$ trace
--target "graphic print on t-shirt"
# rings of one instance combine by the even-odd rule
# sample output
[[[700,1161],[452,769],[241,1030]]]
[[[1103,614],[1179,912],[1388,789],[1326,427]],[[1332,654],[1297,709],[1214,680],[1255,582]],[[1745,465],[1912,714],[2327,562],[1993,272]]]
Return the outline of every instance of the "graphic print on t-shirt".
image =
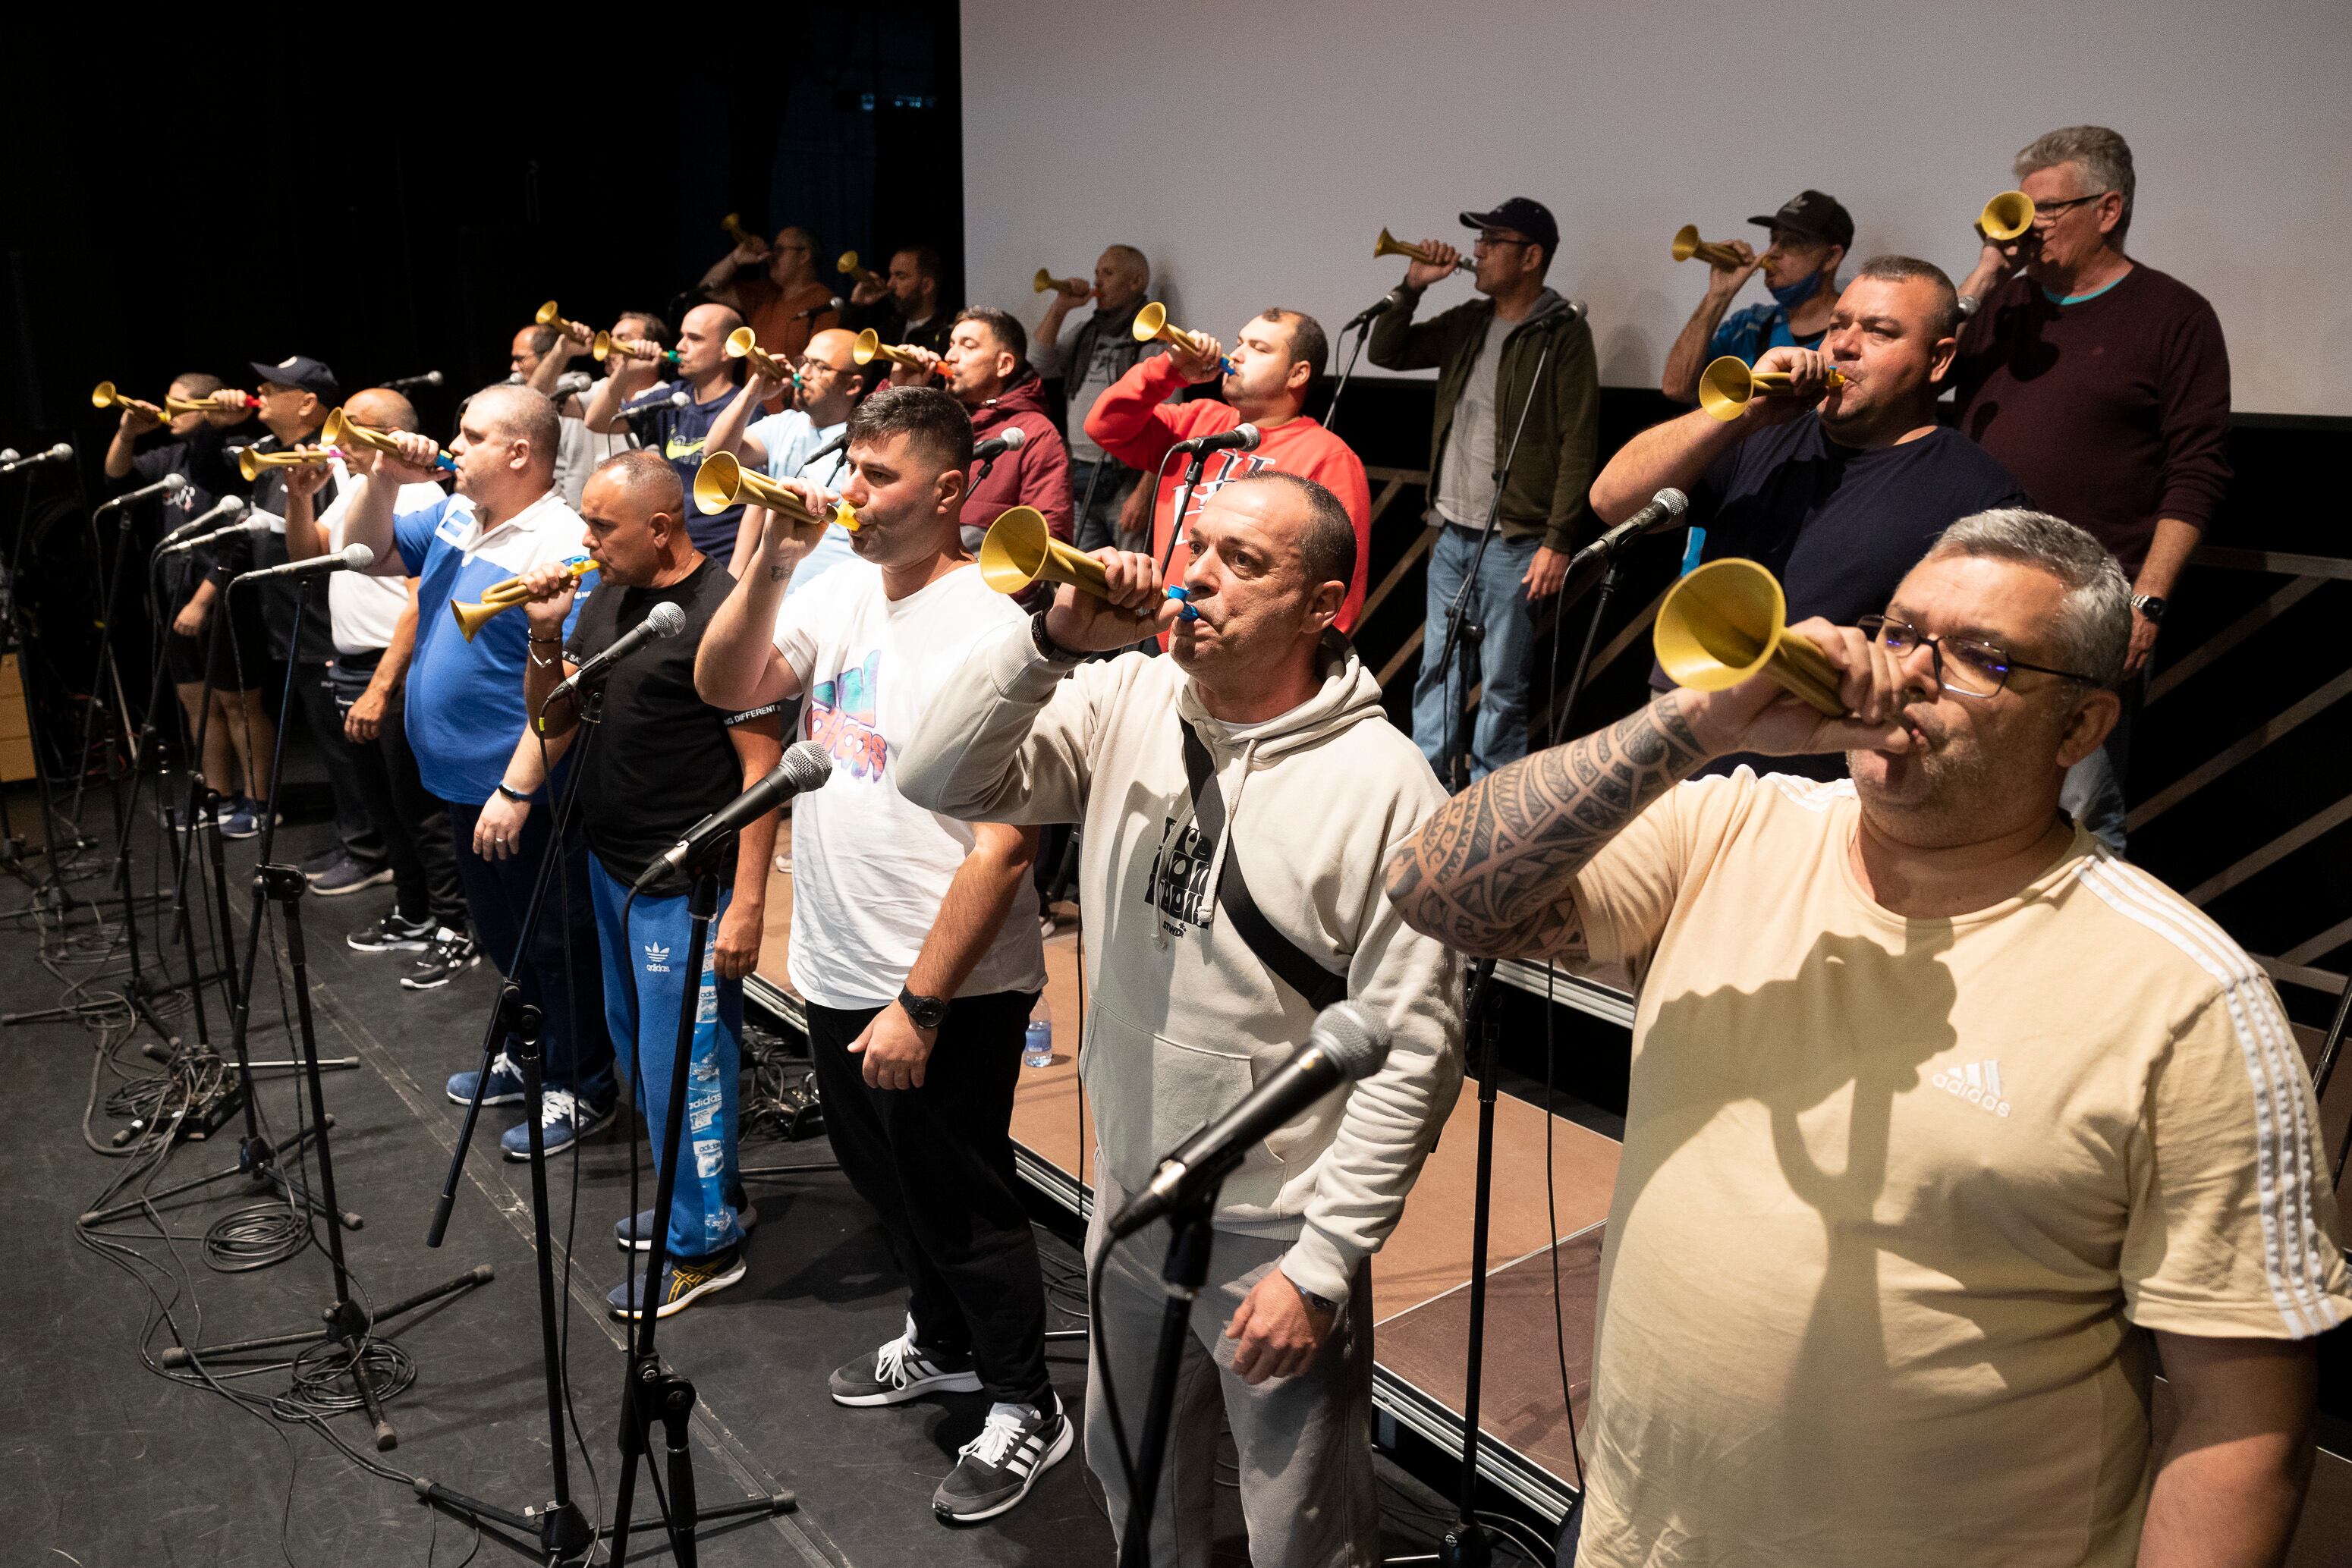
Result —
[[[1228,450],[1216,454],[1220,465],[1213,477],[1205,473],[1202,479],[1192,492],[1183,517],[1187,519],[1198,516],[1208,499],[1224,486],[1273,466],[1270,459],[1253,453]]]
[[[1163,835],[1150,866],[1146,893],[1147,901],[1164,917],[1163,926],[1174,935],[1181,935],[1184,927],[1200,925],[1207,892],[1207,877],[1216,852],[1216,840],[1203,838],[1195,821],[1179,821],[1173,816],[1164,820]]]
[[[887,740],[877,727],[881,652],[877,650],[867,654],[859,665],[842,670],[834,679],[818,683],[811,690],[804,723],[805,737],[824,747],[838,761],[847,765],[856,777],[878,780],[887,761]]]

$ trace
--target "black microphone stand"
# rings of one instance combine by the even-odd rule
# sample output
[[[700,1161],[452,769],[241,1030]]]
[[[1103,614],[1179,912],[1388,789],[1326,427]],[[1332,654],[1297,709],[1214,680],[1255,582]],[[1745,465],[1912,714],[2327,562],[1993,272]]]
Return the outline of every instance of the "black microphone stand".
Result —
[[[1357,333],[1354,347],[1350,350],[1321,421],[1326,431],[1336,431],[1336,419],[1342,398],[1351,378],[1358,358],[1364,350],[1372,324],[1396,302],[1393,293],[1345,324],[1341,329],[1342,337],[1351,330]]]
[[[667,1222],[675,1194],[706,941],[717,911],[719,891],[719,855],[735,846],[736,834],[722,834],[706,845],[691,883],[682,994],[677,1024],[643,1279],[635,1293],[636,1308],[622,1393],[619,1442],[623,1460],[611,1532],[610,1568],[625,1564],[636,1470],[641,1459],[651,1465],[653,1426],[658,1421],[664,1433],[667,1489],[654,1488],[678,1568],[696,1568],[698,1526],[705,1521],[786,1511],[797,1505],[790,1489],[711,1509],[698,1505],[688,1433],[698,1396],[691,1379],[662,1364],[656,1348],[659,1286],[667,1260]]]
[[[1192,1310],[1205,1283],[1213,1244],[1213,1214],[1223,1184],[1220,1178],[1184,1186],[1170,1214],[1171,1238],[1162,1270],[1165,1298],[1151,1377],[1129,1485],[1128,1519],[1119,1537],[1118,1568],[1148,1568],[1151,1557],[1150,1529],[1172,1416],[1176,1384]],[[1107,1243],[1096,1267],[1097,1274],[1108,1265],[1110,1246]]]

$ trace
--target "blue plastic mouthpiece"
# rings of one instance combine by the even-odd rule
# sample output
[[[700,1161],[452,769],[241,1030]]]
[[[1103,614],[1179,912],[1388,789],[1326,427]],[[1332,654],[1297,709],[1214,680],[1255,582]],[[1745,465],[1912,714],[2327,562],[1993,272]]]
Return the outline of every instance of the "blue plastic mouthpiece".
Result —
[[[1182,585],[1169,585],[1164,591],[1169,599],[1178,601],[1182,607],[1179,619],[1185,621],[1196,621],[1202,618],[1198,610],[1190,603],[1188,591]]]

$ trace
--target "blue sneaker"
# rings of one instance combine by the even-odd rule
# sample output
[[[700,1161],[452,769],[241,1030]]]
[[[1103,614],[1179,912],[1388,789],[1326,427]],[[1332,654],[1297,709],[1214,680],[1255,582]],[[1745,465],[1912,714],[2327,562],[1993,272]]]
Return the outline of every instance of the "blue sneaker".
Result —
[[[264,802],[241,795],[224,801],[219,831],[224,839],[248,840],[258,836],[263,830],[262,818]],[[273,825],[282,822],[282,814],[273,817]]]
[[[667,1318],[701,1297],[743,1280],[747,1271],[740,1244],[702,1258],[667,1260],[657,1291],[656,1318]],[[634,1270],[607,1294],[608,1307],[614,1318],[631,1322],[642,1315],[636,1295],[643,1283],[642,1273]]]
[[[525,1084],[519,1067],[502,1049],[494,1059],[490,1071],[489,1081],[484,1090],[481,1103],[487,1106],[521,1103],[525,1094]],[[446,1082],[446,1096],[454,1103],[464,1104],[472,1101],[479,1072],[468,1071],[451,1075]]]
[[[636,1251],[649,1250],[653,1224],[653,1210],[647,1207],[632,1217],[614,1222],[615,1245],[625,1250]],[[746,1199],[732,1201],[738,1228],[746,1235],[759,1223],[758,1210]]]
[[[618,1095],[610,1096],[602,1109],[581,1102],[569,1089],[549,1087],[542,1090],[541,1124],[545,1154],[552,1156],[572,1147],[577,1140],[593,1134],[614,1120]],[[508,1158],[519,1161],[530,1158],[528,1123],[511,1128],[501,1137],[501,1145]]]

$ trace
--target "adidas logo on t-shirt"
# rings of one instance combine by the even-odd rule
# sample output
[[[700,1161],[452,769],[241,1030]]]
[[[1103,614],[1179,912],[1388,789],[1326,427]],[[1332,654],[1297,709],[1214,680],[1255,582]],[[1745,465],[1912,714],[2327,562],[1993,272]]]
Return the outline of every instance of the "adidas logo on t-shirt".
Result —
[[[1931,1081],[1934,1086],[2000,1116],[2006,1117],[2011,1113],[2011,1103],[2001,1097],[2000,1075],[1997,1059],[1967,1064],[1958,1071],[1939,1071]]]

